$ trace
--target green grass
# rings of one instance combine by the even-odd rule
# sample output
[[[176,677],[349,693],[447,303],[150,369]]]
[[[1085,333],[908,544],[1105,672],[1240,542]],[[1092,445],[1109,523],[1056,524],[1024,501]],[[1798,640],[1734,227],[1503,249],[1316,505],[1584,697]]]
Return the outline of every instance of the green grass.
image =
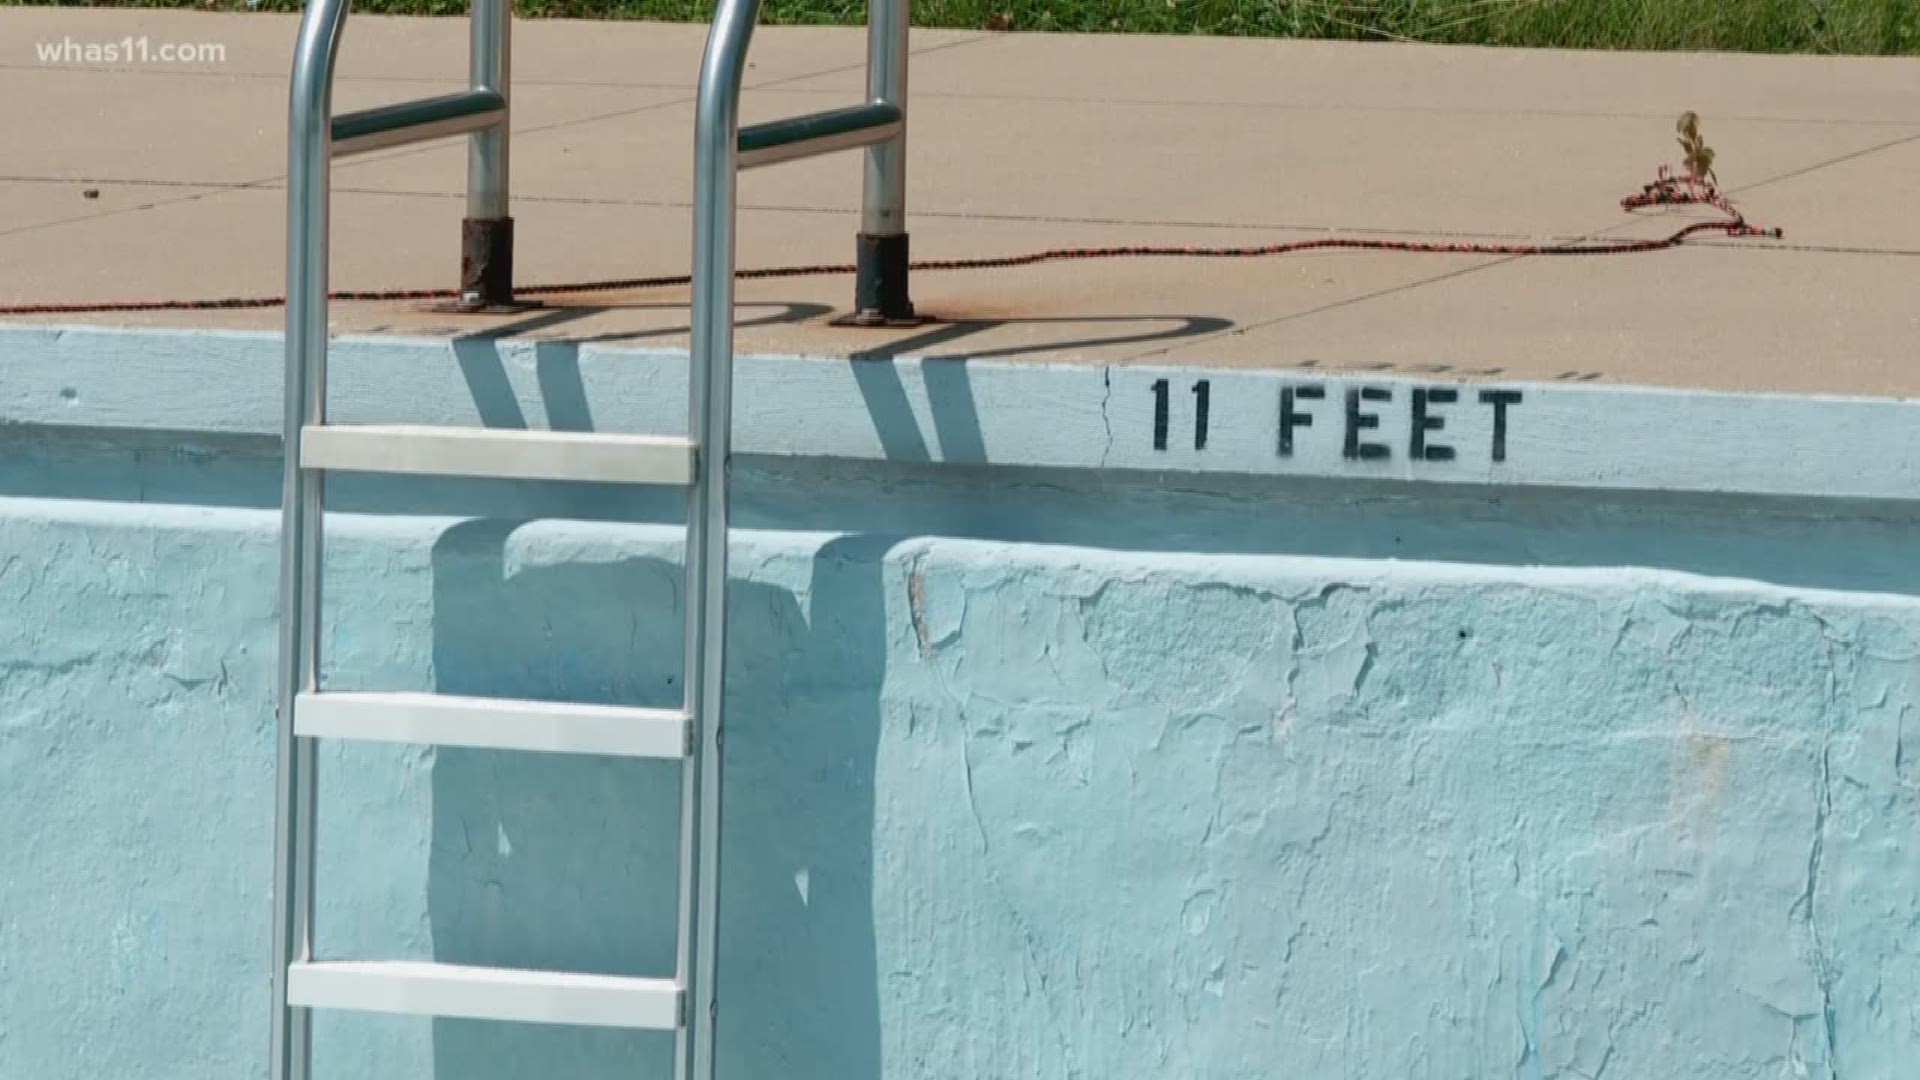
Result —
[[[1920,53],[1920,0],[914,0],[914,23],[921,26],[1028,30],[1244,35],[1549,47],[1909,55]],[[712,0],[517,0],[522,16],[704,20],[712,11]],[[857,24],[865,20],[863,0],[766,0],[764,22],[797,24]],[[302,6],[296,0],[134,0],[130,3],[93,5],[85,0],[54,0],[76,6],[138,6],[286,10]],[[356,10],[416,14],[453,14],[465,10],[465,0],[358,0]]]

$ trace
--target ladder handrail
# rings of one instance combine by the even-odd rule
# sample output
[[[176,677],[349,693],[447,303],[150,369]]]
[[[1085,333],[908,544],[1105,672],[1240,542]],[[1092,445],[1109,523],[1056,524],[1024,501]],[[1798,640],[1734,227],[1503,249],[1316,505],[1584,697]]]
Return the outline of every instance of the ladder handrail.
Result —
[[[289,965],[312,956],[314,763],[312,753],[300,753],[293,726],[294,698],[312,688],[317,667],[311,622],[318,599],[318,560],[309,556],[319,545],[319,484],[302,469],[299,433],[310,417],[324,418],[324,365],[311,362],[327,348],[327,281],[331,100],[335,61],[350,0],[310,0],[297,37],[290,92],[288,166],[288,241],[279,668],[277,674],[277,801],[270,1077],[274,1080],[309,1080],[311,1021],[308,1011],[288,1008]]]
[[[901,111],[903,130],[896,136],[869,148],[866,158],[863,183],[862,236],[877,238],[905,238],[905,117],[907,106],[910,0],[869,0],[867,94],[869,101],[893,105]],[[899,301],[905,303],[905,281],[901,277]],[[904,265],[897,269],[904,275]]]
[[[710,1080],[713,1075],[726,618],[737,175],[740,168],[857,147],[867,150],[854,319],[872,324],[909,320],[903,177],[908,0],[870,0],[868,101],[860,105],[753,127],[743,154],[739,102],[748,49],[762,0],[720,0],[702,61],[696,105],[693,275],[687,444],[691,454],[685,569],[685,708],[695,744],[683,760],[679,933],[674,985],[621,990],[645,1005],[676,994],[676,1080]],[[462,286],[484,303],[503,278],[486,276],[491,256],[510,246],[506,172],[509,0],[473,0],[472,85],[468,91],[334,117],[331,112],[337,55],[351,0],[309,0],[297,40],[289,106],[288,259],[278,736],[275,912],[271,1080],[309,1080],[312,994],[290,1008],[291,969],[347,987],[345,1001],[393,976],[312,964],[314,773],[312,739],[297,727],[297,703],[317,693],[323,469],[328,467],[326,411],[330,170],[333,154],[459,134],[471,135]],[[441,1005],[471,1010],[474,1002],[458,981],[435,992]],[[516,722],[521,713],[481,701],[495,729]],[[420,980],[452,977],[414,973],[399,999],[419,991]],[[418,432],[384,432],[374,437],[420,443]],[[413,472],[440,472],[414,460]]]
[[[491,91],[503,97],[503,113],[496,125],[476,133],[470,141],[468,180],[467,219],[478,221],[508,221],[511,53],[511,0],[471,0],[470,33],[470,86],[473,91]],[[495,299],[510,299],[510,280],[507,297]]]
[[[689,406],[689,436],[697,446],[696,473],[688,508],[685,679],[689,713],[696,717],[696,749],[683,773],[679,924],[683,929],[676,948],[676,977],[687,994],[686,1016],[676,1035],[674,1080],[709,1080],[713,1075],[717,954],[718,875],[721,814],[720,780],[724,687],[724,619],[705,620],[705,608],[724,613],[727,551],[727,477],[730,446],[734,281],[734,221],[739,129],[739,89],[761,0],[719,0],[702,60],[696,100]],[[707,829],[707,843],[695,844],[695,829]]]
[[[511,295],[511,219],[506,216],[510,0],[473,0],[469,92],[333,117],[332,100],[338,55],[351,0],[308,0],[296,41],[289,90],[287,265],[279,663],[276,671],[277,795],[270,1072],[271,1080],[308,1080],[311,1060],[311,1012],[288,1006],[290,965],[312,959],[313,854],[315,782],[314,754],[294,729],[295,699],[316,689],[322,480],[305,468],[301,456],[302,430],[325,421],[329,275],[330,171],[333,153],[470,133],[469,217],[463,226],[463,290],[477,285],[476,301],[500,302]],[[488,277],[476,277],[468,268],[477,256]],[[336,122],[344,122],[338,147],[335,140]]]
[[[855,317],[876,321],[911,318],[905,283],[904,158],[908,0],[870,0],[868,101],[860,105],[757,125],[743,135],[738,111],[746,60],[762,0],[719,0],[702,57],[695,110],[689,436],[698,447],[696,480],[691,489],[686,559],[688,619],[686,648],[688,709],[698,724],[698,748],[684,773],[680,924],[693,930],[678,943],[677,977],[687,994],[687,1016],[676,1037],[675,1080],[712,1080],[717,1006],[715,987],[721,822],[720,778],[723,723],[726,570],[728,530],[727,475],[730,454],[738,171],[747,167],[862,146],[868,148]],[[694,829],[707,830],[706,843],[695,844]]]

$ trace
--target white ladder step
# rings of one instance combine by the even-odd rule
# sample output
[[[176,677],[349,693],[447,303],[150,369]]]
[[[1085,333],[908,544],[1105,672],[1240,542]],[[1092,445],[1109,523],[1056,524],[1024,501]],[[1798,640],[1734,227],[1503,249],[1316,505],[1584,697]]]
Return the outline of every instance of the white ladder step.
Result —
[[[310,961],[291,964],[287,975],[288,1002],[291,1006],[494,1020],[660,1030],[675,1030],[682,1022],[682,990],[674,980],[478,967],[419,961]]]
[[[521,750],[659,758],[683,758],[688,754],[691,725],[684,711],[573,703],[468,697],[415,692],[322,692],[299,694],[295,700],[294,730],[301,736]]]
[[[308,425],[302,429],[301,464],[309,469],[521,479],[683,485],[692,481],[696,448],[685,437],[410,425],[327,425]]]

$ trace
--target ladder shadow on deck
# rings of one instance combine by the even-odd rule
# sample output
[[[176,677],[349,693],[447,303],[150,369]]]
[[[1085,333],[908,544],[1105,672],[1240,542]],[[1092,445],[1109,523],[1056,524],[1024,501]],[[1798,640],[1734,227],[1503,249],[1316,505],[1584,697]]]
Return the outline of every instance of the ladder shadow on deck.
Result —
[[[1215,334],[1232,330],[1237,325],[1232,319],[1216,316],[1181,314],[1155,315],[1084,315],[1022,316],[942,319],[913,335],[876,348],[854,352],[848,359],[857,362],[886,361],[907,357],[924,360],[953,361],[1003,359],[1026,355],[1048,354],[1057,359],[1070,359],[1074,351],[1128,344],[1142,344]],[[1112,323],[1155,325],[1159,328],[1061,339],[1050,337],[1029,344],[935,352],[933,348],[962,342],[968,337],[1009,326],[1080,326]]]
[[[689,314],[690,308],[687,302],[624,302],[620,303],[587,303],[545,307],[486,330],[461,334],[454,338],[454,342],[489,342],[546,331],[573,322],[616,311],[675,311]],[[770,313],[739,319],[735,327],[745,328],[804,323],[831,315],[834,309],[828,305],[805,301],[743,301],[738,304],[739,309],[772,308]],[[572,346],[632,343],[655,338],[683,337],[690,332],[690,326],[675,321],[674,325],[534,339],[567,344]]]
[[[851,538],[828,542],[817,552],[809,592],[734,580],[729,605],[735,637],[729,664],[727,769],[728,845],[723,852],[720,1075],[873,1080],[880,1074],[878,983],[873,922],[873,771],[885,650],[881,560],[892,541]],[[442,748],[433,767],[428,909],[437,961],[656,976],[673,970],[678,778],[676,763]],[[435,691],[665,707],[679,701],[681,604],[677,551],[638,556],[622,539],[592,539],[565,553],[543,551],[538,565],[516,565],[512,536],[518,520],[480,518],[443,532],[432,551]],[[672,1058],[671,1034],[437,1019],[432,1028],[438,1080],[506,1080],[542,1076],[582,1080],[668,1076]]]

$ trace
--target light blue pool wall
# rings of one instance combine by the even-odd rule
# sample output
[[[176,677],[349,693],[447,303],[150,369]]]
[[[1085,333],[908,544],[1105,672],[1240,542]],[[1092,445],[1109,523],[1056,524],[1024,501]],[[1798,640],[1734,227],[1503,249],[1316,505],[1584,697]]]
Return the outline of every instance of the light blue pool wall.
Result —
[[[1920,531],[1910,504],[748,457],[739,462],[729,683],[719,1071],[726,1080],[1287,1078],[1900,1077],[1920,1058]],[[275,439],[184,424],[160,402],[145,425],[0,424],[0,1079],[254,1078],[265,1070],[279,460]],[[325,953],[655,974],[671,969],[677,769],[669,764],[330,743],[322,754],[320,943]],[[677,499],[639,491],[343,477],[331,486],[324,649],[332,684],[666,705],[680,696]],[[667,1076],[671,1040],[650,1034],[326,1014],[319,1024],[316,1078],[474,1080]]]

